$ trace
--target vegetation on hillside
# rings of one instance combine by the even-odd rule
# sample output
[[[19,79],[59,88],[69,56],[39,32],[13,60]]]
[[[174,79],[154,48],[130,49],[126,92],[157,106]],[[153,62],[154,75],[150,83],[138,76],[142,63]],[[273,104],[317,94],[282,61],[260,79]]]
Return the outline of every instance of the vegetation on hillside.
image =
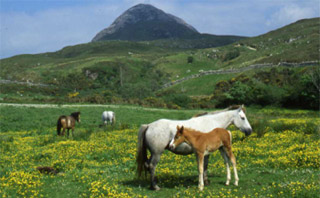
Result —
[[[231,83],[232,79],[242,74],[230,74],[203,76],[163,90],[162,85],[175,80],[209,70],[243,68],[254,64],[269,63],[276,65],[280,62],[291,62],[300,63],[306,61],[319,61],[319,18],[314,18],[297,22],[263,35],[238,41],[233,44],[216,48],[198,49],[205,41],[200,38],[191,41],[181,40],[162,40],[146,42],[113,41],[103,42],[97,42],[67,47],[56,52],[33,55],[22,55],[0,60],[0,78],[5,80],[41,83],[49,86],[37,86],[6,84],[1,85],[0,98],[6,102],[49,102],[62,103],[67,102],[100,103],[131,103],[143,105],[173,108],[190,107],[202,108],[226,105],[232,102],[245,101],[246,104],[273,105],[308,108],[316,108],[319,103],[317,100],[318,94],[308,75],[313,72],[318,75],[317,69],[320,63],[315,62],[314,67],[309,66],[304,69],[290,69],[290,75],[287,80],[280,79],[282,84],[266,81],[256,76],[268,71],[257,69],[246,72],[248,82]],[[222,80],[228,82],[227,93],[218,94],[217,83]],[[267,75],[275,75],[274,79],[282,76],[281,71],[285,69],[279,69]],[[262,102],[258,97],[269,98],[267,102]],[[276,92],[266,96],[269,91]],[[234,92],[239,89],[243,91],[239,93]],[[310,75],[316,78],[320,79],[316,75]],[[276,99],[275,103],[269,102]],[[305,101],[306,105],[300,105]],[[237,97],[240,93],[241,97]]]

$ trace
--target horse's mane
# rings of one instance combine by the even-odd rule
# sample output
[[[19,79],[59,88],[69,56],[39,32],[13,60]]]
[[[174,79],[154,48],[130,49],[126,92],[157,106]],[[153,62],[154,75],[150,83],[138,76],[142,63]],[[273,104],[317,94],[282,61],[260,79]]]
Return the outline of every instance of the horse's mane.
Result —
[[[212,115],[227,111],[232,110],[238,109],[238,108],[242,107],[242,109],[245,113],[246,111],[245,107],[243,107],[240,105],[233,105],[229,106],[229,107],[222,110],[220,110],[209,112],[205,112],[199,113],[193,116],[193,118],[198,117],[200,117],[206,115]]]

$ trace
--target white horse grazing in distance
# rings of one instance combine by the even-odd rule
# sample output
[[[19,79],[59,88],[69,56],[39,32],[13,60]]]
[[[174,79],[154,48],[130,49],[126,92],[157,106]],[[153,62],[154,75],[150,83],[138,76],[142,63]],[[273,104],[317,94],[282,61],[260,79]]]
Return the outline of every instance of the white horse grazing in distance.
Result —
[[[108,123],[109,121],[112,126],[115,122],[115,113],[111,111],[104,111],[102,114],[102,120],[103,124],[108,125]]]

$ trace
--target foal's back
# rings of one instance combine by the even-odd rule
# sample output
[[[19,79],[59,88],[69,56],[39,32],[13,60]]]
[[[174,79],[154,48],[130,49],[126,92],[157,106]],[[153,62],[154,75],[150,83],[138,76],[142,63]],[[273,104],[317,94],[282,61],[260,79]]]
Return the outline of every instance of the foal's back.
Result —
[[[211,151],[211,152],[216,150],[220,147],[222,146],[227,147],[231,147],[231,132],[225,129],[221,128],[215,128],[215,129],[211,131],[208,133],[201,133],[201,135],[199,135],[198,140],[199,145],[206,145],[206,150]]]
[[[222,141],[231,141],[231,132],[225,129],[221,128],[216,128],[205,135],[209,136],[206,138],[212,139],[210,140],[218,139]]]

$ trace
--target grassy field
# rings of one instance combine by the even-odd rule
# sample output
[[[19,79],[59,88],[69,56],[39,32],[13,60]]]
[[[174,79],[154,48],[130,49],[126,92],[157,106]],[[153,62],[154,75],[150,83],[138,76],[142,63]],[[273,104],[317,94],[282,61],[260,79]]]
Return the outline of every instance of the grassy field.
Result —
[[[319,127],[320,121],[318,112],[302,110],[292,110],[269,108],[260,109],[256,108],[249,108],[246,113],[255,133],[247,138],[239,131],[233,127],[229,128],[233,135],[233,149],[238,162],[239,186],[225,186],[226,173],[222,158],[217,151],[210,157],[209,172],[210,185],[205,187],[204,192],[199,192],[197,185],[198,179],[196,161],[194,155],[180,156],[167,151],[163,154],[157,169],[157,173],[161,190],[157,192],[149,190],[149,179],[138,179],[135,172],[136,168],[135,160],[138,126],[143,123],[148,123],[160,118],[181,119],[186,119],[201,111],[198,110],[174,110],[143,108],[135,106],[78,106],[24,107],[0,106],[0,121],[1,125],[0,140],[0,197],[153,197],[317,197],[320,189],[319,176],[320,172]],[[62,114],[69,114],[74,111],[82,111],[82,122],[76,126],[74,137],[57,137],[55,126],[58,117]],[[106,109],[115,111],[117,118],[117,124],[113,127],[99,128],[101,112]],[[40,166],[49,166],[59,170],[58,174],[45,175],[35,169]]]

